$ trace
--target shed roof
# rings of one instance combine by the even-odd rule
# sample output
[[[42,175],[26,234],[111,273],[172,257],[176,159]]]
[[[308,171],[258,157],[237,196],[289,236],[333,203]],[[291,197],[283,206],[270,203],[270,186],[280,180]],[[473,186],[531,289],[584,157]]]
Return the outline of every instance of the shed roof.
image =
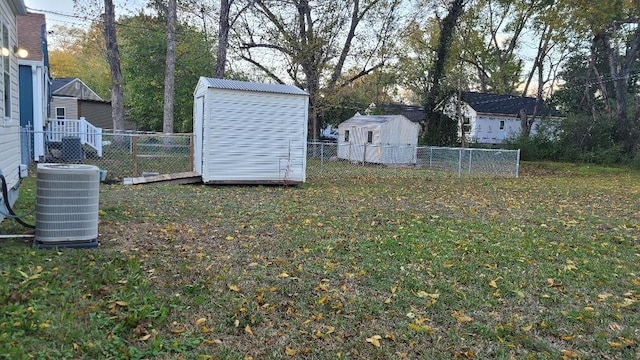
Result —
[[[301,95],[308,96],[308,93],[292,85],[278,84],[259,83],[225,79],[201,77],[201,81],[205,81],[208,87],[219,89],[234,90],[271,93],[297,95]]]
[[[356,114],[356,115],[340,124],[355,125],[368,125],[383,124],[394,119],[399,118],[406,119],[404,120],[411,121],[402,115],[364,115]]]

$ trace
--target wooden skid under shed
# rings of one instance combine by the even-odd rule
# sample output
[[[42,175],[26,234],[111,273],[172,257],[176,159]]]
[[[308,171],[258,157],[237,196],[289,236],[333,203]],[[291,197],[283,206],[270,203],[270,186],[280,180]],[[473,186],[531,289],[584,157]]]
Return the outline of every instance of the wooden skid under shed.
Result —
[[[201,183],[202,179],[201,175],[196,172],[180,172],[182,173],[161,174],[161,175],[127,178],[123,178],[123,184],[126,185],[149,184],[155,184],[159,183],[168,184],[186,184]]]

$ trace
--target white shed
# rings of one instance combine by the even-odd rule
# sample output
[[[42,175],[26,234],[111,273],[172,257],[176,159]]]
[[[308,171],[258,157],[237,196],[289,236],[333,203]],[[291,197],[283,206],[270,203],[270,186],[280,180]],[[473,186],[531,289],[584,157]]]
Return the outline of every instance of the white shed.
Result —
[[[420,125],[411,121],[403,115],[357,115],[347,120],[339,125],[338,146],[338,158],[352,161],[385,164],[411,164],[416,162],[416,151],[420,129]]]
[[[199,173],[206,184],[296,184],[306,181],[306,162],[308,107],[308,94],[295,86],[257,83],[201,77],[194,92],[194,170]]]

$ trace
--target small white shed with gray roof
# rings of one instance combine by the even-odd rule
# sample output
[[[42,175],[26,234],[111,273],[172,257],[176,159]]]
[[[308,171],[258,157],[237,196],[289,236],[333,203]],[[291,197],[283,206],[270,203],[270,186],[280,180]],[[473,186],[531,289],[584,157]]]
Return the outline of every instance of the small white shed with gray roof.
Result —
[[[194,170],[199,173],[206,184],[295,184],[305,182],[306,178],[307,129],[308,109],[308,94],[295,86],[259,83],[201,77],[194,92]]]
[[[338,138],[338,158],[362,163],[391,164],[414,164],[416,160],[416,152],[420,125],[411,121],[403,115],[357,115],[345,121],[338,126],[339,133]]]

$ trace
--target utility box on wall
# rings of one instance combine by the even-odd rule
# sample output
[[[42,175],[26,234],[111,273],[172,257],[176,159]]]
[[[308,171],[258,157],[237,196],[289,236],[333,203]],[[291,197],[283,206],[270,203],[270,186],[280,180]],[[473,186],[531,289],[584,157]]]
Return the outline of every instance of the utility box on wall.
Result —
[[[257,83],[201,77],[194,93],[194,170],[200,174],[205,184],[296,184],[306,181],[307,124],[308,120],[308,93],[294,86]]]

